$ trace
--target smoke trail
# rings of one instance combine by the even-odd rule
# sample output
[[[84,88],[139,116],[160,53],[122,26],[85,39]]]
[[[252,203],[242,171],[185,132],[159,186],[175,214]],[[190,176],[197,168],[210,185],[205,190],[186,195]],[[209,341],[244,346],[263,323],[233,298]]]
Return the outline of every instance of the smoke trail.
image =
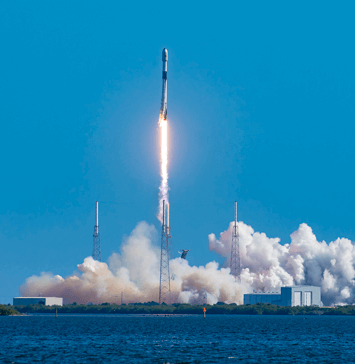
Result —
[[[167,124],[167,120],[160,116],[159,124],[161,132],[161,183],[159,189],[159,205],[158,218],[162,223],[163,217],[163,202],[165,199],[165,203],[168,203],[169,198],[168,175],[167,164],[168,166],[168,145]]]
[[[243,294],[255,290],[268,292],[279,290],[282,285],[307,284],[322,286],[322,300],[326,305],[355,303],[355,244],[346,238],[336,239],[333,243],[318,242],[310,227],[302,223],[297,230],[291,234],[291,243],[282,245],[279,238],[269,238],[263,233],[256,232],[246,224],[239,222],[242,274],[242,284],[238,283],[230,273],[229,262],[232,229],[234,222],[231,222],[228,229],[220,235],[218,240],[214,234],[209,234],[209,248],[226,258],[225,267],[219,268],[219,264],[213,261],[203,266],[190,266],[187,260],[177,258],[170,261],[171,279],[171,302],[190,303],[207,303],[211,304],[221,301],[229,303],[243,303]],[[139,302],[158,301],[159,283],[159,254],[158,233],[154,226],[141,222],[123,242],[120,253],[114,253],[110,258],[108,264],[96,261],[89,257],[77,266],[78,271],[66,278],[48,273],[43,273],[39,276],[29,277],[19,290],[22,296],[37,296],[41,293],[45,296],[54,296],[63,297],[66,303],[73,302],[84,303],[121,302],[121,291],[125,302]]]

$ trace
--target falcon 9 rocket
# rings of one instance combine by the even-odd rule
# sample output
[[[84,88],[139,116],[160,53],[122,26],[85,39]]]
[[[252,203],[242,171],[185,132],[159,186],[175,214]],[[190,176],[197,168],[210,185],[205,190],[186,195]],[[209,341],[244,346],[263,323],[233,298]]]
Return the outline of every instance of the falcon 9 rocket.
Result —
[[[162,119],[166,120],[167,116],[167,70],[168,52],[166,48],[164,48],[162,52],[163,69],[162,76],[162,97],[160,113],[160,119]]]

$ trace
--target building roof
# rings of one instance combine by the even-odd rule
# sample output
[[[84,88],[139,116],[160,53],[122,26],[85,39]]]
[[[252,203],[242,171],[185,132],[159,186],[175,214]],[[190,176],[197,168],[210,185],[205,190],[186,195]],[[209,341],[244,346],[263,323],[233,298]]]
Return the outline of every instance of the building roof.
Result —
[[[41,296],[39,297],[14,297],[14,299],[37,299],[52,298],[63,298],[61,297],[49,297],[47,296],[43,297],[45,296]]]
[[[250,293],[246,293],[248,294],[257,295],[281,295],[281,292],[254,292]]]
[[[308,285],[292,285],[294,286],[290,286],[282,287],[283,288],[295,288],[308,287],[321,288],[320,286]]]

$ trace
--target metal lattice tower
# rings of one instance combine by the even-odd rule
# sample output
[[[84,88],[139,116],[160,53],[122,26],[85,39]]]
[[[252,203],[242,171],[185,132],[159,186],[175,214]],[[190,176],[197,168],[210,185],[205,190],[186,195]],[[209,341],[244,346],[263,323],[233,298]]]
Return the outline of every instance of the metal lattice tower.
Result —
[[[94,260],[101,261],[101,253],[100,234],[100,230],[98,222],[98,201],[96,201],[96,224],[94,228],[93,239],[93,251],[92,256]]]
[[[235,218],[232,236],[231,253],[231,274],[235,277],[237,282],[240,282],[241,267],[240,262],[240,257],[239,236],[239,230],[237,224],[237,202],[235,202]]]
[[[171,243],[171,239],[169,223],[169,204],[167,204],[165,210],[165,201],[163,201],[163,221],[162,225],[161,248],[160,275],[159,298],[159,304],[165,303],[169,303],[170,287],[170,276],[169,261],[172,249]]]

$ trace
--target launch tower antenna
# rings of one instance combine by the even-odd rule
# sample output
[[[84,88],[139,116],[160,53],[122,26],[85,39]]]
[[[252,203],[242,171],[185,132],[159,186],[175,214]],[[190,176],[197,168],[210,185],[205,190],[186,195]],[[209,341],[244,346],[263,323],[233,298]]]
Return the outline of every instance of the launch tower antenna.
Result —
[[[96,224],[94,228],[93,241],[93,251],[92,256],[94,260],[102,261],[101,260],[101,253],[100,234],[100,230],[98,222],[98,201],[96,201]]]
[[[170,285],[170,278],[169,261],[172,249],[171,244],[171,239],[169,221],[169,203],[167,203],[165,207],[165,202],[163,199],[163,220],[162,225],[161,248],[160,275],[159,298],[159,304],[165,303],[169,303]]]
[[[232,235],[231,254],[231,274],[235,277],[237,282],[240,282],[241,267],[240,262],[240,257],[239,236],[239,230],[237,224],[237,203],[235,200],[235,218]]]

